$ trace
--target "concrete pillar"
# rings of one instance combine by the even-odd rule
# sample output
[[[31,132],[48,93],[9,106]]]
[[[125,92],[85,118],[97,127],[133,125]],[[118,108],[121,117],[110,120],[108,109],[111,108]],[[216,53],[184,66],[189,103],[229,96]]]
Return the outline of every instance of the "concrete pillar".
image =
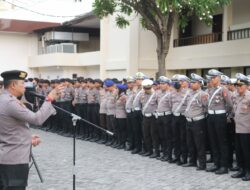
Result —
[[[230,6],[226,6],[224,7],[223,22],[223,41],[227,41],[227,35],[231,25],[232,25],[232,5],[228,5]]]

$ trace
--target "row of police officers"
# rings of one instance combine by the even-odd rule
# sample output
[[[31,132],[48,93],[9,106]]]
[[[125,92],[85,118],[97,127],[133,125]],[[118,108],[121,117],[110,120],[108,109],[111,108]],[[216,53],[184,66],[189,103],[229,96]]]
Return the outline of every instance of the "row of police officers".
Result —
[[[70,79],[54,80],[51,85],[46,85],[47,81],[43,81],[41,86],[36,89],[44,95],[61,83],[65,86],[55,104],[71,112],[75,111],[79,115],[91,122],[101,126],[105,129],[114,132],[115,136],[111,137],[83,122],[78,122],[77,134],[78,138],[104,144],[120,149],[130,150],[132,154],[138,154],[188,167],[196,166],[198,170],[204,170],[218,174],[227,174],[229,169],[239,171],[231,177],[250,180],[250,152],[248,148],[250,144],[250,100],[248,88],[249,78],[240,73],[236,74],[236,79],[231,79],[215,69],[210,69],[205,79],[198,75],[193,73],[190,78],[184,75],[176,74],[170,79],[164,76],[159,77],[157,84],[140,72],[136,73],[136,77],[127,77],[125,81],[118,81],[114,79],[106,79],[105,81],[79,78],[74,83]],[[47,130],[67,136],[73,136],[71,117],[59,113],[48,121]],[[206,152],[209,148],[213,163],[212,167],[206,167]],[[236,153],[237,167],[233,167],[233,157],[234,149]],[[206,82],[207,88],[203,89]]]

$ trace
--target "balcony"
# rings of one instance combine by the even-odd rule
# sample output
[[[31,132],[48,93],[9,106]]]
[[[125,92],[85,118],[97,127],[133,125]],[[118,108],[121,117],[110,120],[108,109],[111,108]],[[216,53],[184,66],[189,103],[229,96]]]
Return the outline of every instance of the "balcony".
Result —
[[[100,51],[95,51],[97,52],[76,53],[59,53],[45,54],[34,56],[29,57],[28,62],[29,69],[30,68],[48,67],[63,66],[79,67],[94,66],[99,66],[100,64]]]
[[[191,45],[206,44],[211,43],[218,42],[222,41],[222,33],[210,33],[212,34],[207,34],[190,37],[177,39],[174,40],[174,47],[190,46]]]
[[[238,40],[243,39],[250,38],[250,28],[243,28],[245,29],[240,29],[236,30],[228,31],[228,38],[229,42],[231,40]]]

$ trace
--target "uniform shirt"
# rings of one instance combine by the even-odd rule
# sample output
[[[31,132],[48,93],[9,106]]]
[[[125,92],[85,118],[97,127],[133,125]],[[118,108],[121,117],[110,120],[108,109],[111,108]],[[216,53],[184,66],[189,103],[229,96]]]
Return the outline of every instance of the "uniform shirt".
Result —
[[[8,91],[4,91],[0,98],[0,108],[1,106],[0,113],[0,164],[7,164],[11,165],[20,164],[25,164],[29,163],[30,154],[31,148],[31,144],[32,138],[28,123],[36,125],[40,125],[49,118],[49,116],[56,113],[56,111],[50,103],[45,101],[41,107],[40,110],[35,113],[26,108],[17,98],[11,95]]]
[[[95,88],[95,92],[96,102],[98,104],[100,104],[100,90],[102,90],[102,88]]]
[[[87,94],[87,103],[90,104],[95,104],[100,102],[98,102],[99,94],[98,96],[99,92],[98,93],[97,89],[93,88],[92,89],[88,89]]]
[[[115,114],[116,118],[126,118],[127,116],[125,107],[126,103],[126,101],[127,97],[125,93],[123,93],[118,96],[117,97],[115,109]]]
[[[133,108],[133,101],[135,97],[135,93],[136,94],[134,90],[132,90],[128,89],[127,92],[127,97],[126,106],[125,104],[126,110],[127,110],[131,111]]]
[[[116,100],[117,96],[117,91],[113,91],[115,92],[110,92],[107,97],[106,108],[107,106],[107,115],[115,115]]]
[[[231,97],[232,105],[234,105],[236,100],[237,94],[238,96],[237,90],[233,91],[229,91]],[[233,106],[229,106],[227,107],[228,111],[227,109],[228,114],[228,118],[233,118],[234,116]]]
[[[72,87],[65,87],[61,95],[61,100],[64,101],[70,101],[74,99],[74,88]]]
[[[101,89],[99,92],[100,96],[99,94],[100,100],[100,108],[99,113],[102,114],[106,114],[107,112],[107,97],[109,93],[109,92],[104,89]]]
[[[155,112],[157,108],[157,96],[154,90],[151,90],[153,91],[149,94],[148,94],[143,91],[141,95],[139,100],[140,100],[141,105],[142,109],[142,113],[144,114],[151,113],[155,113]]]
[[[135,91],[135,96],[133,100],[133,108],[134,110],[138,109],[142,109],[141,108],[140,98],[141,94],[145,91],[141,88],[136,88]]]
[[[235,100],[234,109],[235,116],[236,132],[237,133],[249,134],[250,132],[250,92],[248,91],[247,90],[244,96],[237,95]]]
[[[80,99],[80,95],[81,89],[80,87],[76,88],[74,90],[74,101],[76,104],[80,104],[81,103]]]
[[[185,112],[185,116],[188,118],[192,118],[200,116],[205,115],[206,111],[206,107],[208,98],[208,94],[200,89],[195,91],[192,90],[190,91],[187,97],[187,106]]]
[[[228,109],[230,108],[227,108],[232,106],[232,102],[231,95],[229,92],[229,90],[224,87],[220,86],[215,87],[211,88],[208,91],[209,96],[208,103],[208,110],[225,110],[227,111]],[[218,88],[220,88],[220,89],[213,97],[213,95]],[[224,97],[223,92],[223,90],[226,94],[226,97]]]
[[[162,91],[162,90],[158,92],[157,97],[158,104],[156,112],[161,113],[165,112],[169,112],[170,111],[171,113],[171,102],[170,95],[171,97],[171,92],[170,90],[164,91]]]
[[[84,89],[80,87],[79,88],[75,88],[74,95],[74,102],[77,104],[87,103],[87,98],[86,89]]]
[[[187,102],[186,100],[188,92],[189,94],[189,89],[181,89],[180,91],[174,90],[173,90],[171,94],[171,98],[172,112],[175,113],[180,113],[184,114],[185,111],[187,106]]]
[[[87,88],[81,88],[80,93],[79,91],[79,95],[80,103],[87,103],[87,92],[88,92]]]

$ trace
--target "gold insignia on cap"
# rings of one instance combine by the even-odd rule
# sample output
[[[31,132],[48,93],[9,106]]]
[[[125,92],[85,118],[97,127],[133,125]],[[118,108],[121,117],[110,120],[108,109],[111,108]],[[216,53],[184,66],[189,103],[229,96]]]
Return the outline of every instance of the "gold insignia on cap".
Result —
[[[26,73],[24,72],[20,72],[20,73],[19,77],[24,79],[26,77]]]

